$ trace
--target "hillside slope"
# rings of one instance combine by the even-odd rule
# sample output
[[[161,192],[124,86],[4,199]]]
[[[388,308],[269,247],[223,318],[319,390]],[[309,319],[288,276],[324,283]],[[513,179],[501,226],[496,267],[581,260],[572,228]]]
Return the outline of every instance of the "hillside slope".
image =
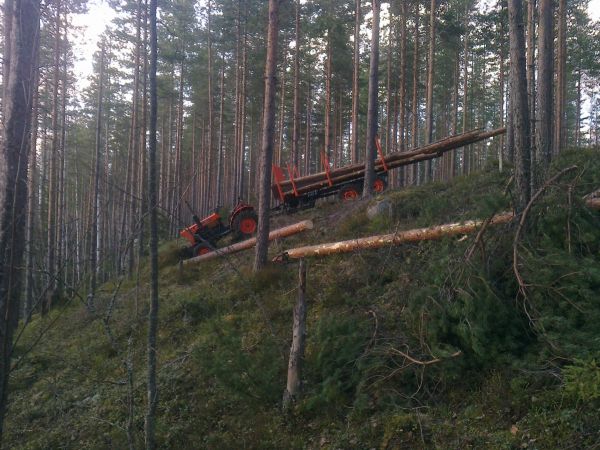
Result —
[[[167,243],[161,248],[158,441],[162,448],[582,448],[600,445],[600,294],[600,214],[583,206],[582,195],[600,187],[600,156],[597,151],[569,151],[560,157],[551,173],[576,163],[579,169],[566,175],[532,207],[524,234],[517,247],[520,272],[527,286],[521,294],[513,272],[513,240],[516,224],[490,228],[478,242],[471,236],[308,260],[308,320],[303,396],[288,415],[281,413],[297,279],[295,264],[271,267],[258,274],[250,273],[252,251],[177,271],[177,243]],[[127,448],[129,427],[133,441],[141,448],[145,407],[145,325],[148,295],[147,270],[142,266],[139,280],[115,280],[103,285],[95,314],[88,313],[76,295],[43,318],[36,316],[18,339],[4,442],[7,448]],[[393,206],[393,216],[368,220],[363,201],[353,204],[327,203],[289,217],[276,216],[275,225],[312,217],[315,229],[271,246],[272,255],[297,245],[326,242],[474,218],[484,218],[510,207],[509,173],[491,171],[458,178],[447,184],[434,184],[385,194]],[[128,408],[134,411],[128,427]]]

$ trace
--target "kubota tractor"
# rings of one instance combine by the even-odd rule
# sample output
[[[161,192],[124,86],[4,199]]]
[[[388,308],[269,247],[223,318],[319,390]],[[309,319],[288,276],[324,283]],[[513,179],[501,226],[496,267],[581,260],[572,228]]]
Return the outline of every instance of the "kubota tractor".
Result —
[[[249,238],[256,233],[257,225],[257,217],[254,207],[240,200],[230,213],[228,224],[224,224],[217,208],[208,216],[200,220],[197,215],[193,215],[193,219],[194,223],[180,232],[180,235],[191,244],[185,251],[186,257],[194,257],[211,252],[217,246],[217,242],[226,235],[233,234],[235,240],[241,240]]]

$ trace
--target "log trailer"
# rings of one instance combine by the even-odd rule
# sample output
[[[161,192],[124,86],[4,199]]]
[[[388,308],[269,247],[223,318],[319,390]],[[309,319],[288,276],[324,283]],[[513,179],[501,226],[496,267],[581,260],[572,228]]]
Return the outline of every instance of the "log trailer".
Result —
[[[359,163],[331,169],[327,156],[322,152],[321,157],[324,171],[315,174],[300,176],[297,169],[288,164],[285,171],[281,166],[273,165],[273,177],[272,192],[278,203],[272,210],[292,211],[302,208],[309,208],[314,206],[317,199],[338,195],[341,200],[354,200],[361,196],[364,182],[365,164]],[[213,251],[219,240],[225,236],[233,233],[236,240],[248,239],[255,234],[257,227],[257,217],[254,207],[240,200],[229,216],[228,224],[224,224],[217,210],[201,220],[194,214],[193,219],[194,223],[181,231],[180,235],[191,244],[185,251],[187,257],[199,256]],[[475,130],[449,137],[407,152],[395,152],[384,156],[379,139],[375,139],[378,156],[374,164],[375,178],[373,190],[376,194],[386,190],[388,170],[440,157],[446,152],[502,134],[506,131],[505,127],[490,131]]]
[[[298,208],[314,206],[317,199],[335,195],[344,200],[352,200],[361,196],[364,182],[365,168],[365,163],[352,164],[331,170],[326,154],[322,153],[321,158],[324,170],[318,173],[304,176],[299,176],[297,169],[288,164],[286,170],[278,166],[273,165],[273,178],[272,191],[279,204],[274,209],[294,210]],[[373,189],[378,194],[387,188],[387,176],[388,170],[437,158],[449,151],[487,139],[504,133],[506,129],[500,128],[491,131],[475,130],[446,138],[410,151],[390,153],[384,156],[378,138],[376,142],[378,157],[374,163],[375,177]]]

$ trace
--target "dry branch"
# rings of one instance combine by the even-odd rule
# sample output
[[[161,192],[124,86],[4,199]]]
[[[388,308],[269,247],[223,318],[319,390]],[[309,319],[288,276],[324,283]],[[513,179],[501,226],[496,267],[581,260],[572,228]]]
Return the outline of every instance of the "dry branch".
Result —
[[[216,250],[212,252],[189,259],[183,261],[183,265],[189,265],[216,258],[220,256],[234,253],[252,248],[256,245],[256,238],[253,238]],[[305,220],[288,226],[274,230],[269,233],[269,241],[287,237],[313,228],[313,222],[310,220]]]
[[[416,229],[383,235],[379,235],[338,242],[320,244],[290,249],[275,258],[277,262],[288,258],[293,259],[315,256],[322,256],[339,253],[344,253],[351,252],[362,249],[375,249],[391,245],[397,245],[408,242],[414,242],[439,239],[448,236],[453,236],[473,232],[483,225],[484,220],[471,220],[460,223],[454,223],[446,224],[425,228]],[[493,216],[489,222],[489,225],[501,224],[509,222],[513,217],[513,212],[506,212]]]

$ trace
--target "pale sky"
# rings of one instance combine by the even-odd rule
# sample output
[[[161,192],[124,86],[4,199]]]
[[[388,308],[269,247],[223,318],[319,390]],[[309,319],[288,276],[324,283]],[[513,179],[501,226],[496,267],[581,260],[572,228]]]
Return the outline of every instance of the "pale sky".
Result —
[[[100,0],[90,0],[88,3],[88,14],[75,14],[73,17],[73,24],[83,29],[75,39],[71,36],[71,41],[74,42],[74,52],[76,60],[74,66],[74,70],[77,77],[78,91],[89,85],[87,78],[93,71],[93,67],[92,62],[94,53],[97,49],[97,44],[100,36],[116,15],[115,11],[110,8],[107,2]]]

